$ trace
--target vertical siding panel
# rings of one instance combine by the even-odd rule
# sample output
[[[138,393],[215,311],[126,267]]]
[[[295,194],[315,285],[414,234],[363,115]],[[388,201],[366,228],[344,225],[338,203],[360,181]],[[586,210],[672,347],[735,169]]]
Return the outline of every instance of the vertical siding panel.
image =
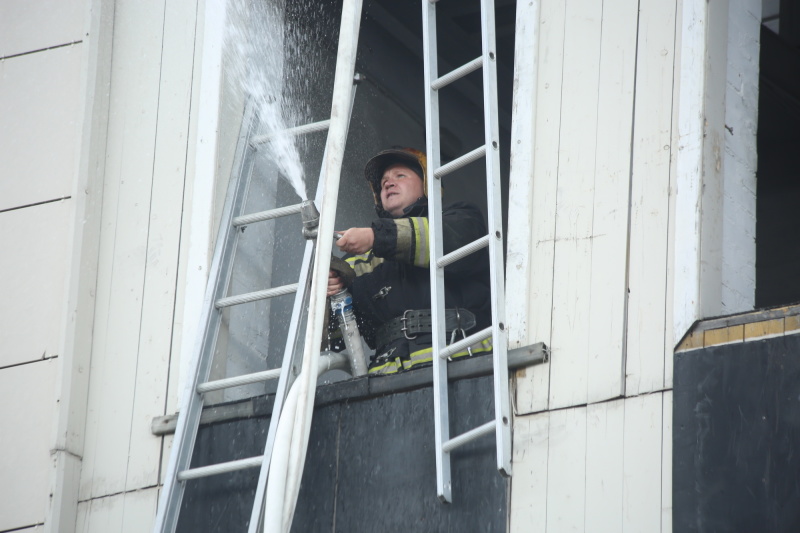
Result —
[[[513,464],[514,473],[511,479],[510,514],[510,532],[515,533],[542,533],[546,532],[548,468],[549,413],[540,414],[516,418],[514,423]]]
[[[116,5],[114,44],[115,54],[112,71],[106,171],[100,256],[97,315],[103,317],[98,321],[93,348],[86,452],[82,479],[82,495],[101,496],[125,490],[128,471],[135,395],[135,378],[139,361],[139,344],[153,175],[154,153],[164,9],[163,0],[146,2],[120,2]],[[136,431],[142,431],[142,424],[137,424]]]
[[[595,404],[587,407],[586,466],[586,532],[600,532],[616,533],[622,530],[623,453],[624,400]]]
[[[673,449],[672,444],[673,429],[672,425],[673,417],[673,395],[672,391],[668,391],[663,394],[663,418],[662,422],[663,426],[662,437],[662,464],[661,477],[662,481],[661,500],[661,531],[664,533],[669,533],[673,531],[672,522],[672,454]]]
[[[672,113],[674,40],[675,24],[675,3],[658,0],[642,0],[640,14],[634,128],[629,283],[629,302],[626,377],[626,394],[633,395],[662,388],[664,383],[664,367],[666,308],[667,253],[670,170],[670,152]]]
[[[535,2],[522,2],[517,5],[514,44],[514,67],[508,205],[508,220],[514,220],[507,230],[506,279],[506,316],[509,348],[513,349],[536,342],[529,333],[531,283],[530,268],[531,229],[534,225],[534,214],[531,208],[533,195],[536,101],[532,96],[536,94],[538,62],[537,55],[539,36],[539,0]]]
[[[157,483],[161,442],[150,434],[149,428],[153,415],[165,414],[165,399],[169,366],[181,227],[193,63],[193,51],[196,13],[196,3],[183,0],[167,0],[159,98],[152,199],[150,209],[141,329],[139,340],[139,361],[136,377],[136,401],[134,406],[129,465],[125,489],[130,490]]]
[[[566,15],[560,136],[553,288],[552,348],[550,392],[550,407],[561,407],[586,403],[588,372],[588,344],[592,217],[594,198],[594,178],[600,51],[602,4],[593,0],[572,0],[566,3]]]
[[[601,51],[597,134],[597,153],[595,170],[594,213],[592,225],[590,308],[588,375],[588,401],[598,401],[620,396],[622,392],[623,360],[623,347],[625,330],[626,282],[631,142],[638,0],[604,0],[603,5],[603,19]]]
[[[121,531],[123,526],[123,498],[121,494],[114,496],[79,502],[78,519],[79,528],[80,533],[108,533]]]
[[[685,332],[676,333],[675,326],[680,320],[676,315],[680,308],[680,301],[675,298],[675,291],[678,260],[676,256],[676,244],[679,224],[677,217],[678,200],[677,196],[679,175],[678,170],[679,124],[680,71],[682,42],[679,16],[682,17],[682,0],[676,0],[676,11],[673,79],[677,80],[673,84],[673,100],[671,126],[670,181],[668,209],[668,214],[670,222],[668,228],[666,307],[665,314],[664,377],[664,388],[669,389],[673,387],[673,367],[674,347]]]
[[[623,532],[660,532],[662,517],[661,509],[662,501],[662,490],[663,396],[660,392],[650,395],[625,399],[623,487]]]
[[[558,179],[558,148],[559,142],[565,7],[565,3],[560,0],[541,0],[540,12],[538,67],[536,94],[536,110],[533,187],[533,225],[530,229],[530,250],[531,272],[529,302],[529,336],[536,342],[544,342],[549,346],[551,342],[553,260],[555,232],[556,191]],[[547,409],[549,393],[549,365],[541,365],[521,372],[517,381],[517,408],[521,413]]]
[[[558,410],[550,413],[550,430],[548,458],[547,503],[547,531],[553,533],[569,531],[585,531],[586,448],[586,408]]]
[[[152,529],[156,514],[159,492],[157,488],[150,488],[150,489],[131,492],[124,494],[123,509],[123,514],[124,520],[121,528],[119,529],[120,533],[137,533],[149,531]]]

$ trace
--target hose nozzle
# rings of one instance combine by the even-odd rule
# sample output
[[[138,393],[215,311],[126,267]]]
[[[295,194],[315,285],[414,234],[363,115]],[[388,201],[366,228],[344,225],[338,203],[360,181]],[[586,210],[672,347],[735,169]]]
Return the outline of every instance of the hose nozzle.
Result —
[[[312,200],[306,200],[301,203],[301,214],[303,227],[302,231],[303,235],[306,239],[316,239],[320,214]]]

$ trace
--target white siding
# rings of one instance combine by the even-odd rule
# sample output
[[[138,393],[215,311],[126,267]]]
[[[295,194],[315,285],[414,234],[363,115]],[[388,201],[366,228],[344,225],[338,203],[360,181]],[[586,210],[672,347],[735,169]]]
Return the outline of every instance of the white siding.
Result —
[[[730,13],[727,46],[727,63],[725,97],[725,147],[723,164],[725,171],[723,222],[723,247],[721,311],[726,314],[751,310],[755,303],[755,279],[756,241],[755,237],[756,201],[756,172],[757,164],[756,141],[756,130],[758,122],[759,54],[761,0],[732,0]]]
[[[170,359],[176,356],[172,328],[181,321],[175,313],[176,290],[180,267],[180,256],[186,189],[186,164],[189,140],[195,30],[197,6],[186,2],[156,0],[148,2],[116,2],[106,166],[98,272],[98,284],[86,436],[80,494],[82,501],[157,485],[162,448],[161,440],[150,433],[151,418],[165,414]],[[90,525],[97,507],[92,504],[85,508]]]
[[[586,530],[591,531],[612,533],[622,531],[623,466],[625,461],[624,435],[626,404],[624,400],[610,401],[587,406],[586,490],[587,494],[586,511]]]
[[[157,487],[90,500],[79,504],[76,531],[80,533],[107,533],[111,532],[128,533],[139,533],[152,530],[157,503],[158,493]]]
[[[594,168],[596,151],[596,137],[602,18],[602,4],[591,0],[566,2],[566,17],[564,44],[560,138],[558,153],[558,176],[556,200],[553,293],[552,346],[550,400],[550,408],[569,406],[586,403],[588,383],[588,335],[591,271],[592,212],[595,184]]]
[[[0,374],[0,426],[0,480],[0,531],[44,523],[49,488],[50,458],[49,444],[56,405],[53,392],[56,384],[58,363],[55,359],[4,369]]]
[[[634,117],[633,157],[631,202],[628,328],[626,374],[626,394],[631,395],[662,389],[664,383],[665,351],[671,353],[674,342],[665,330],[666,326],[670,175],[670,152],[672,148],[672,113],[675,28],[675,4],[654,0],[642,0],[640,7],[636,94]]]
[[[512,168],[509,220],[531,218],[530,237],[509,236],[509,329],[514,346],[542,342],[552,347],[550,363],[516,372],[516,408],[510,526],[512,531],[672,531],[672,360],[674,343],[703,311],[747,304],[751,274],[752,181],[757,73],[756,2],[749,0],[717,6],[721,20],[709,25],[707,3],[649,0],[606,0],[588,5],[578,0],[542,0],[518,13],[538,14],[538,50],[530,56],[536,68],[529,80],[518,79],[516,87],[536,84],[535,108],[524,106],[525,92],[517,93],[515,120],[525,121],[512,131],[512,145],[533,143],[533,160]],[[720,129],[729,116],[743,128],[741,138],[726,139],[725,146],[741,146],[731,153],[723,154]],[[708,110],[712,119],[710,140],[703,140],[703,118]],[[723,221],[722,213],[743,215],[734,224]],[[534,124],[532,134],[526,134],[527,120]],[[720,167],[723,156],[731,172]]]
[[[662,502],[662,489],[671,492],[671,483],[664,483],[661,477],[662,471],[662,442],[667,439],[671,440],[671,436],[664,435],[663,402],[664,394],[654,394],[625,399],[624,447],[622,514],[622,532],[655,532],[660,531],[662,520],[661,506]]]
[[[72,201],[64,200],[0,213],[0,249],[6,251],[0,255],[0,291],[3,295],[3,304],[0,311],[0,368],[59,355],[66,272],[68,265],[67,243],[72,219]],[[31,387],[39,388],[39,384],[32,383]]]
[[[508,270],[508,295],[527,294],[526,310],[527,334],[526,343],[541,342],[551,346],[551,327],[553,300],[553,269],[558,162],[557,157],[559,142],[563,48],[564,44],[565,2],[540,2],[540,19],[537,62],[536,107],[535,114],[533,175],[511,176],[512,186],[515,178],[529,185],[530,211],[523,202],[521,210],[532,213],[533,219],[528,247],[530,266],[529,271]],[[517,409],[523,413],[542,410],[549,405],[549,364],[521,372],[517,385]],[[516,283],[524,283],[528,291],[515,291]],[[510,210],[508,220],[516,220],[520,215]],[[521,272],[528,275],[524,280],[516,281],[515,276]],[[520,142],[529,142],[525,137]]]
[[[0,210],[8,209],[66,197],[72,195],[73,177],[76,169],[79,126],[81,61],[82,57],[82,44],[66,47],[0,61],[0,113],[4,126],[0,131],[0,166],[3,170],[3,178],[0,182]]]
[[[625,320],[627,303],[626,276],[630,183],[630,141],[633,113],[638,5],[638,0],[604,0],[603,12],[598,105],[598,120],[595,134],[597,149],[593,173],[595,177],[591,249],[591,267],[587,365],[588,369],[587,400],[591,402],[617,397],[622,393],[623,356],[626,328]]]
[[[0,5],[0,35],[4,36],[0,42],[0,58],[28,52],[36,51],[60,45],[81,41],[84,37],[84,21],[87,5],[84,0],[37,0],[33,3],[29,0],[4,0]]]
[[[513,474],[511,481],[510,510],[510,532],[515,533],[542,533],[546,532],[549,440],[549,432],[550,416],[548,412],[540,414],[516,418],[514,423]]]
[[[671,393],[656,393],[643,396],[519,417],[515,421],[514,444],[514,475],[512,479],[510,528],[512,532],[546,531],[551,532],[580,531],[606,533],[671,531],[671,458],[666,456],[671,452],[671,409],[664,406],[664,402],[672,402]]]
[[[586,518],[586,467],[587,435],[586,408],[576,408],[550,412],[547,490],[547,531],[583,531]]]

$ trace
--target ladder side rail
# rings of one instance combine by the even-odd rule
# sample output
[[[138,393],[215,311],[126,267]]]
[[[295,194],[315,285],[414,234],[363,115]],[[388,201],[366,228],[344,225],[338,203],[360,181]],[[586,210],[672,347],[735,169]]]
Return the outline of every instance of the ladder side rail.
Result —
[[[333,245],[332,235],[335,229],[335,218],[345,146],[349,127],[353,97],[353,84],[363,0],[343,0],[331,109],[331,122],[326,143],[326,156],[324,162],[324,184],[318,229],[317,252],[314,259],[309,304],[309,317],[306,329],[302,367],[298,380],[299,392],[296,421],[300,426],[298,445],[291,451],[290,456],[298,460],[288,465],[289,476],[285,487],[283,513],[283,529],[290,531],[300,487],[307,452],[316,391],[317,373],[324,318],[329,311],[326,307],[327,297],[327,282]]]
[[[290,388],[297,376],[289,370],[300,367],[304,350],[299,350],[300,334],[302,322],[301,317],[307,308],[311,287],[311,270],[315,255],[316,241],[309,240],[306,244],[300,275],[300,282],[292,313],[292,317],[279,381],[262,462],[248,529],[248,533],[258,533],[263,531],[265,503],[270,461],[274,447],[281,410]],[[327,142],[323,154],[322,163],[315,196],[315,205],[323,207],[326,178],[325,169],[328,153]],[[357,85],[362,78],[357,73],[354,77],[347,122],[349,126],[345,131],[345,143],[354,105]],[[318,237],[323,234],[318,231]]]
[[[301,337],[300,333],[303,313],[307,304],[311,281],[310,277],[315,245],[312,241],[307,241],[300,276],[302,289],[298,291],[293,308],[289,334],[284,352],[282,366],[265,445],[263,457],[252,508],[248,531],[252,533],[260,530],[263,524],[264,502],[271,459],[281,413],[288,393],[297,376],[295,370],[299,368],[302,357],[302,351],[298,345]]]
[[[438,356],[444,347],[446,341],[444,313],[444,271],[436,266],[439,259],[443,254],[441,231],[442,207],[440,178],[436,175],[441,163],[439,129],[439,108],[438,93],[432,83],[438,78],[438,59],[436,29],[436,14],[435,3],[428,0],[421,0],[423,21],[423,41],[426,131],[426,150],[428,161],[428,213],[429,229],[431,306],[432,322],[435,326],[432,331],[434,416],[437,482],[437,495],[444,502],[452,501],[450,453],[443,451],[443,443],[450,439],[447,363]]]
[[[171,533],[176,530],[185,484],[178,480],[178,474],[190,465],[203,405],[203,397],[197,391],[198,385],[208,380],[213,350],[216,343],[222,313],[214,307],[214,303],[228,287],[238,235],[231,224],[232,219],[242,211],[254,163],[254,152],[247,141],[255,121],[252,105],[248,105],[242,123],[235,159],[240,169],[230,181],[222,214],[213,258],[211,263],[200,323],[204,326],[203,333],[198,340],[192,354],[193,379],[187,383],[181,394],[179,413],[169,461],[159,502],[154,531],[160,533]]]
[[[485,146],[487,151],[485,160],[486,164],[488,219],[490,242],[489,246],[490,260],[490,283],[492,295],[492,310],[494,379],[497,455],[497,467],[500,473],[507,476],[511,476],[511,415],[508,379],[507,348],[507,333],[505,325],[505,304],[503,238],[500,174],[498,107],[497,90],[497,75],[494,0],[481,0],[482,52],[484,60],[483,77]]]

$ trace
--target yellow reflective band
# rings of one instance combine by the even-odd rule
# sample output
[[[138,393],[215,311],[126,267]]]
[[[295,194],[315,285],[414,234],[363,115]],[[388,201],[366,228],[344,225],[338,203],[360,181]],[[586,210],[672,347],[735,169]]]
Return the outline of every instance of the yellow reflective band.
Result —
[[[428,347],[411,353],[408,359],[395,358],[394,360],[369,369],[368,374],[391,374],[411,369],[416,366],[432,362],[432,348]],[[485,354],[491,352],[493,347],[492,338],[490,337],[471,346],[472,355],[481,354]],[[452,355],[451,359],[458,358],[470,355],[469,350],[464,350]]]
[[[428,219],[425,217],[411,217],[411,221],[415,236],[414,265],[422,267],[428,267],[430,260],[428,224]]]

